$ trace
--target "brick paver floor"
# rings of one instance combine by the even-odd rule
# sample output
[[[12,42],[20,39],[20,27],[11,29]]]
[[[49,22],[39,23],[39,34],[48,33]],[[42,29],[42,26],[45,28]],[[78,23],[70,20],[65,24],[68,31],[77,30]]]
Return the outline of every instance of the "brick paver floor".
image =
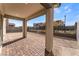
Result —
[[[3,48],[3,52],[2,50],[3,54],[3,55],[7,55],[16,56],[44,56],[45,46],[45,35],[34,33],[28,32],[27,34],[27,38],[22,39],[8,45],[5,45]],[[78,48],[77,43],[77,41],[71,40],[69,39],[71,38],[64,38],[54,37],[53,42],[53,47],[55,48],[57,46],[62,46],[72,48]],[[11,33],[7,34],[7,39],[8,37],[7,41],[5,40],[4,39],[5,42],[4,43],[10,40],[10,39],[13,40],[14,36],[16,38],[20,36],[21,38],[22,34],[23,33]]]
[[[7,33],[6,37],[5,35],[6,39],[3,39],[3,43],[4,43],[14,40],[21,38],[23,36],[22,33],[23,32],[16,32],[12,33]]]
[[[27,37],[27,38],[22,39],[18,41],[11,44],[7,45],[3,47],[3,52],[2,50],[3,54],[4,55],[17,56],[26,56],[24,55],[29,56],[43,56],[44,55],[45,43],[45,37],[43,35],[32,33],[28,32],[30,33],[26,33],[28,34]],[[17,36],[17,33],[10,33],[8,34],[7,35],[7,36],[10,41],[14,38],[15,35],[16,39],[19,34],[21,38],[21,34],[20,32]],[[11,36],[13,38],[10,40]],[[7,42],[6,39],[5,42]],[[9,38],[9,36],[10,36],[10,37]]]

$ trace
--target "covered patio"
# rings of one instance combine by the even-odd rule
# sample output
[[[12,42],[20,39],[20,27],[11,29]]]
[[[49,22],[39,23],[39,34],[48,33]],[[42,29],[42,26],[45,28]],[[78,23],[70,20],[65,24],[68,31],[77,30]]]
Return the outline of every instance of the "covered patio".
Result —
[[[0,4],[0,55],[2,55],[2,50],[4,43],[3,45],[3,40],[6,39],[6,20],[9,19],[13,19],[22,20],[23,22],[23,38],[25,38],[26,40],[27,36],[27,21],[37,17],[45,14],[46,16],[46,34],[45,38],[46,36],[45,41],[45,55],[54,55],[53,52],[52,47],[53,49],[53,29],[52,25],[53,27],[52,21],[53,23],[53,13],[54,15],[53,11],[54,7],[59,7],[60,5],[61,4],[51,3],[40,3],[42,4],[38,3],[39,4],[35,3],[37,4],[29,3],[22,3],[16,4],[18,3],[11,4],[13,3],[7,4],[9,3],[3,3],[5,4]],[[24,45],[26,45],[25,43]]]

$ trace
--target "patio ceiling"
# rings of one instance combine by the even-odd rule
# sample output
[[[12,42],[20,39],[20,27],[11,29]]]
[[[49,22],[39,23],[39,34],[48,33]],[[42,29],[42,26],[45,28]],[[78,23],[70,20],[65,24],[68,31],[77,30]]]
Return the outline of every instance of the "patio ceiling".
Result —
[[[52,7],[52,3],[48,4],[50,3],[7,3],[1,4],[0,2],[0,11],[4,17],[8,18],[17,19],[24,19],[28,20],[36,17],[41,15],[45,14],[46,10],[47,9]],[[54,6],[59,6],[59,5],[54,3],[56,5]]]
[[[12,16],[19,18],[17,17],[22,18],[26,18],[26,20],[36,17],[45,13],[45,11],[43,10],[45,10],[44,6],[43,6],[39,3],[33,3],[35,4],[31,3],[26,4],[24,3],[4,3],[6,4],[2,4],[1,8],[2,6],[2,11],[5,17],[12,18],[14,17]]]

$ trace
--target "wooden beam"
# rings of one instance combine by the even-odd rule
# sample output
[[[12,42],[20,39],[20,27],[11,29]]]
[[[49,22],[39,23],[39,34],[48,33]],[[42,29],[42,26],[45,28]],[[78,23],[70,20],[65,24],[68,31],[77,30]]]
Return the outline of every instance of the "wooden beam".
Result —
[[[19,17],[6,14],[2,15],[6,18],[12,19],[23,20],[26,18],[21,18]]]
[[[41,5],[47,9],[52,8],[52,4],[50,3],[41,3]]]

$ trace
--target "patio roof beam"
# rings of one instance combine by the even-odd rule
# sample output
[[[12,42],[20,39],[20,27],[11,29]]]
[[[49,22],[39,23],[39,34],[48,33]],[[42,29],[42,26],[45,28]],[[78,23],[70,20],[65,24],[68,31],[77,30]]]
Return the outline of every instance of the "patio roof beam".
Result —
[[[41,5],[47,9],[52,8],[52,4],[50,3],[41,3]]]
[[[28,20],[38,17],[45,14],[46,13],[46,9],[42,9],[44,10],[41,10],[31,15],[26,18]]]
[[[22,20],[26,19],[24,18],[19,17],[6,14],[2,15],[6,18],[13,19]]]

